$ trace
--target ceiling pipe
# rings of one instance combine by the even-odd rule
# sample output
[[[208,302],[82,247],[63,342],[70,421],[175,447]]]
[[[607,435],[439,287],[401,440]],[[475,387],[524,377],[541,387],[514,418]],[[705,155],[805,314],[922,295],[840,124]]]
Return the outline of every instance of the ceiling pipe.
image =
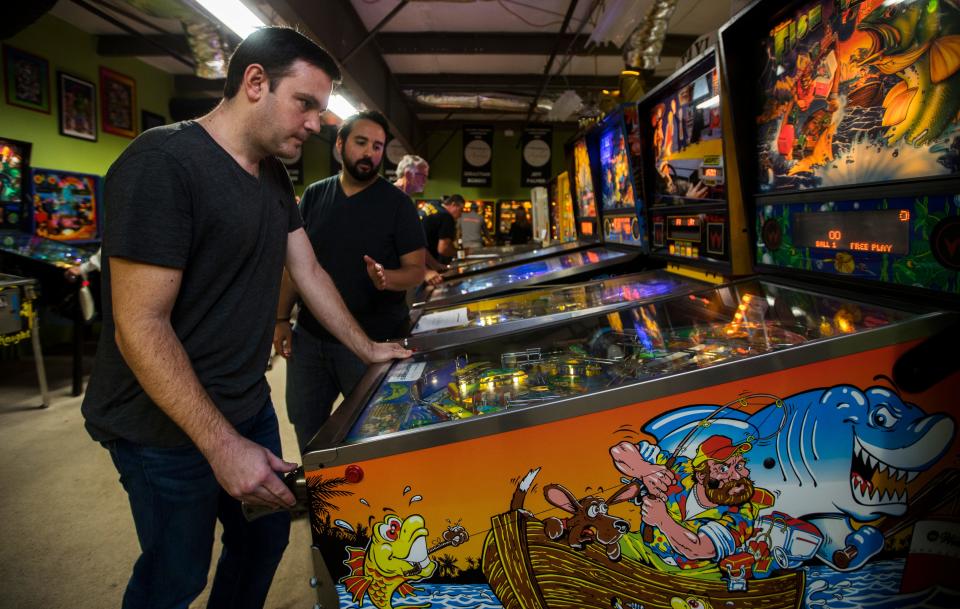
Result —
[[[623,48],[623,55],[626,67],[647,71],[652,71],[658,66],[670,19],[675,11],[677,4],[677,0],[655,0],[646,17],[628,38]]]

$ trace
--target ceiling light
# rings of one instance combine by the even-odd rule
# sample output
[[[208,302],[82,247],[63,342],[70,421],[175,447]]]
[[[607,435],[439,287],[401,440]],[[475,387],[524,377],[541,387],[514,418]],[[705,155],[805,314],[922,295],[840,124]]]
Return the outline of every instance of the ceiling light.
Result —
[[[704,109],[716,107],[720,105],[720,99],[719,95],[716,95],[702,102],[697,105],[697,109]]]
[[[334,114],[339,118],[344,119],[358,113],[357,108],[341,95],[336,93],[335,93],[330,96],[326,110]]]
[[[268,25],[240,0],[196,0],[201,6],[222,23],[241,37],[245,38],[258,28]],[[358,112],[357,108],[340,95],[335,93],[329,97],[327,110],[334,114],[340,119],[344,119]]]
[[[202,7],[222,23],[242,38],[245,38],[255,30],[266,25],[263,20],[240,0],[196,0]]]

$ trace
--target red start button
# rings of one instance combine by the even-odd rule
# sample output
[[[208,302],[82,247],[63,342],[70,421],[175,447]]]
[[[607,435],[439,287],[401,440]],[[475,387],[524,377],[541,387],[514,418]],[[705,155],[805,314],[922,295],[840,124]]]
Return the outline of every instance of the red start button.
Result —
[[[354,464],[346,467],[345,472],[345,477],[347,482],[355,484],[361,482],[364,477],[364,473],[361,467]]]

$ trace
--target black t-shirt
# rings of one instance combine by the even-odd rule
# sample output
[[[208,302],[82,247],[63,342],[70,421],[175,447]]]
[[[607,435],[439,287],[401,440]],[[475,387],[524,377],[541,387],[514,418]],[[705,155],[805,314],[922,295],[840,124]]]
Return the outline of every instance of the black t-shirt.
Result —
[[[367,273],[363,256],[368,255],[388,269],[399,269],[401,256],[424,247],[424,238],[416,210],[406,194],[382,178],[349,198],[343,192],[337,175],[309,185],[301,197],[300,210],[308,235],[321,265],[331,277],[347,307],[370,338],[379,341],[397,337],[408,314],[404,291],[377,290]],[[313,335],[326,340],[337,341],[304,306],[298,315],[298,324]]]
[[[280,161],[271,157],[260,162],[258,178],[249,174],[195,122],[185,122],[149,130],[137,138],[112,165],[104,181],[105,229],[103,244],[103,328],[92,375],[82,406],[88,431],[98,441],[122,438],[147,446],[180,446],[191,442],[184,432],[147,396],[117,349],[110,293],[110,261],[113,256],[183,270],[182,281],[171,316],[172,327],[183,345],[200,382],[228,421],[236,425],[259,412],[270,394],[264,375],[270,351],[288,233],[302,226],[290,182]]]
[[[430,213],[426,215],[421,219],[427,244],[427,250],[439,261],[441,257],[438,252],[438,244],[441,239],[448,239],[453,240],[456,236],[456,222],[452,215],[442,206],[435,206],[436,213]]]

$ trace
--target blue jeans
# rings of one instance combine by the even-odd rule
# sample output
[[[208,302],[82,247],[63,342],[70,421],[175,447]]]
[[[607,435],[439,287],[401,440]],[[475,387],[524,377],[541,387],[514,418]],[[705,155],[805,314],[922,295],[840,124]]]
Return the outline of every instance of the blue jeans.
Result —
[[[248,523],[243,516],[240,502],[221,489],[205,457],[192,445],[172,449],[145,447],[121,439],[103,443],[109,451],[128,495],[142,553],[135,564],[123,598],[123,609],[185,609],[205,588],[211,559],[216,520],[223,524],[222,549],[207,608],[261,608],[289,538],[290,515],[279,512]],[[281,455],[278,422],[272,403],[268,402],[259,413],[235,427],[243,436]]]
[[[291,357],[287,360],[286,377],[286,404],[289,420],[294,426],[301,453],[307,444],[329,417],[334,403],[340,394],[349,395],[365,373],[367,366],[351,351],[340,343],[317,338],[297,325],[293,331]]]

